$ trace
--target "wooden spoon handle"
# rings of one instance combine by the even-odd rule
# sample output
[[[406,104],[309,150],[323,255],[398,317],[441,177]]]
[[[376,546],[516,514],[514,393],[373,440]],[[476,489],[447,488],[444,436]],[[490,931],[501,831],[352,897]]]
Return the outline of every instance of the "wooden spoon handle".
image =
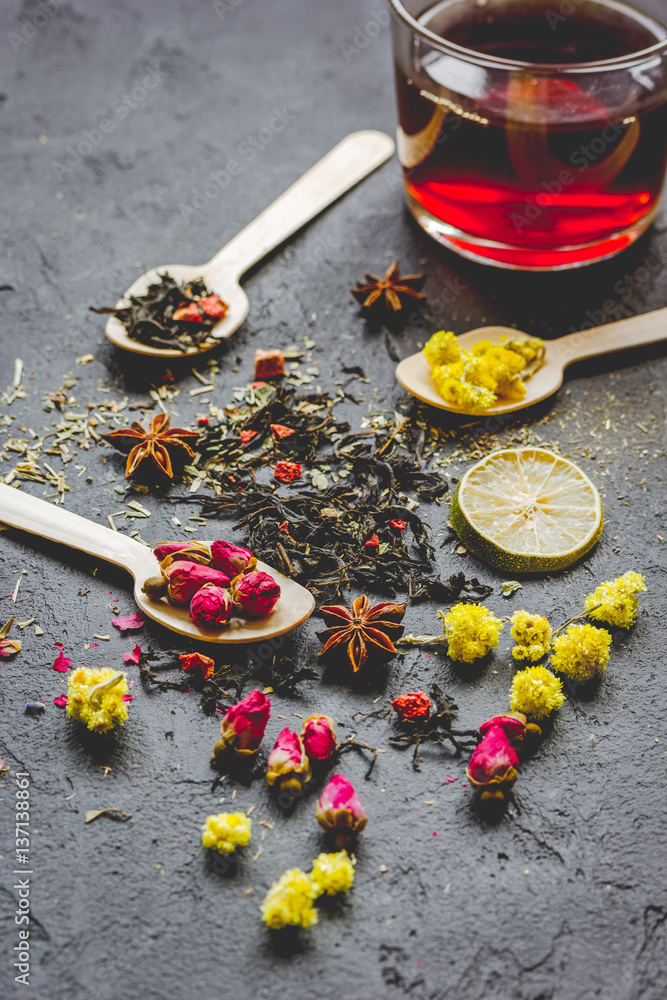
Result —
[[[394,142],[387,134],[373,130],[364,130],[348,135],[224,247],[205,267],[208,280],[219,271],[226,276],[240,277],[250,268],[389,158],[394,151]]]
[[[564,367],[572,362],[620,350],[644,346],[655,343],[667,338],[667,307],[649,313],[636,316],[588,330],[572,333],[549,343],[549,352],[555,346]]]
[[[0,521],[11,526],[69,546],[115,564],[133,572],[133,566],[141,566],[141,555],[145,559],[146,548],[133,539],[52,504],[4,484],[0,484]]]

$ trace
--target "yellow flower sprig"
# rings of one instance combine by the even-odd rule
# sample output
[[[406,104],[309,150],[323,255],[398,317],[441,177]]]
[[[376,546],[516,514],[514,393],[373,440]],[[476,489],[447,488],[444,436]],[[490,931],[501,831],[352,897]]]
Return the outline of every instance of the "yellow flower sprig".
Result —
[[[290,926],[307,928],[319,922],[317,912],[313,906],[314,900],[323,895],[333,896],[349,890],[354,882],[354,864],[345,849],[335,853],[322,853],[314,860],[311,873],[307,874],[299,868],[288,870],[277,882],[273,883],[260,908],[262,920],[272,929],[276,930]]]
[[[81,667],[70,674],[68,679],[67,712],[69,716],[85,724],[90,731],[107,732],[118,724],[123,725],[128,716],[128,707],[122,696],[128,694],[128,687],[125,675],[109,668],[92,669]]]
[[[240,846],[247,846],[251,837],[252,821],[244,812],[223,812],[208,817],[202,829],[202,842],[204,847],[215,850],[222,855],[230,855]]]

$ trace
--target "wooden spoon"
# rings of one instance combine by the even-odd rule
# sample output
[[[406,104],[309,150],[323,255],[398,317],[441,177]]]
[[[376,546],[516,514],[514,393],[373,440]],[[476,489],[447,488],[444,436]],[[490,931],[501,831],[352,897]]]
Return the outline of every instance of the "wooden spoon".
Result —
[[[259,619],[234,619],[228,628],[218,631],[202,630],[190,619],[187,606],[173,606],[164,599],[157,602],[150,601],[140,590],[146,578],[159,574],[158,562],[150,549],[135,540],[80,516],[6,485],[0,483],[0,521],[4,523],[98,557],[128,570],[135,579],[134,595],[137,605],[144,614],[175,632],[202,641],[227,644],[247,643],[265,640],[290,631],[309,617],[314,609],[314,598],[306,589],[261,562],[257,563],[257,569],[270,573],[281,586],[281,596],[270,616]]]
[[[128,296],[144,294],[151,283],[159,282],[159,276],[167,272],[180,283],[202,278],[212,293],[217,293],[229,307],[226,315],[213,329],[202,345],[182,351],[152,347],[129,337],[125,328],[115,316],[109,316],[104,333],[116,345],[134,353],[167,358],[197,355],[212,349],[218,340],[228,338],[244,322],[249,310],[248,299],[238,280],[253,266],[389,158],[394,151],[394,141],[387,135],[379,131],[365,130],[348,135],[235,237],[206,264],[195,266],[181,264],[167,265],[149,270],[139,277],[116,304],[117,308],[129,305]]]
[[[491,407],[481,415],[494,415],[516,411],[542,401],[557,391],[563,382],[565,368],[573,362],[618,351],[645,346],[667,339],[667,307],[659,310],[580,332],[576,332],[551,341],[545,341],[546,353],[544,364],[526,383],[526,395],[522,400]],[[396,379],[409,393],[432,406],[452,412],[465,414],[469,411],[452,407],[439,395],[422,351],[406,358],[397,365]],[[512,328],[498,326],[477,328],[457,338],[461,346],[469,350],[478,340],[487,339],[497,344],[502,338],[509,339],[528,335]]]

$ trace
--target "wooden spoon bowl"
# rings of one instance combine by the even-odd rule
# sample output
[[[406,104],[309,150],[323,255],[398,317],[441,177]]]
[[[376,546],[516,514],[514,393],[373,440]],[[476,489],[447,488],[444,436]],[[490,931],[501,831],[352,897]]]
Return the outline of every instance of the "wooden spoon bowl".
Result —
[[[622,350],[641,347],[667,339],[667,308],[562,337],[545,343],[546,352],[544,364],[526,383],[526,395],[522,400],[494,406],[475,416],[497,415],[517,411],[542,401],[558,391],[563,382],[565,369],[573,362]],[[453,407],[440,396],[432,379],[430,368],[422,351],[403,359],[396,368],[396,379],[409,393],[432,406],[460,414],[470,414],[468,410]],[[529,335],[513,328],[495,326],[477,328],[457,338],[461,346],[469,350],[478,340],[487,339],[497,344],[503,339],[510,339]]]
[[[233,619],[227,628],[217,631],[202,629],[191,620],[187,606],[174,606],[164,598],[157,602],[149,600],[141,589],[146,579],[159,574],[158,562],[150,549],[135,540],[66,510],[24,493],[4,484],[0,484],[0,521],[11,526],[69,546],[126,569],[134,577],[134,597],[137,605],[144,614],[171,630],[191,638],[211,643],[236,644],[261,641],[289,632],[309,617],[315,606],[314,598],[308,590],[265,564],[258,562],[257,569],[270,573],[281,587],[281,596],[271,614],[260,619]]]

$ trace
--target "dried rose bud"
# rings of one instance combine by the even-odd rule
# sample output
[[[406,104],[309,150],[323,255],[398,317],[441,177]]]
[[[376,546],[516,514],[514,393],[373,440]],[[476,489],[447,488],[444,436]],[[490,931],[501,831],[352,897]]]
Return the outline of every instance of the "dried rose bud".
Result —
[[[254,362],[254,376],[256,380],[270,379],[284,374],[284,368],[285,358],[282,351],[275,349],[266,351],[256,348]]]
[[[431,702],[429,697],[423,691],[412,692],[398,697],[392,701],[392,707],[403,720],[408,720],[421,719],[426,720],[430,717],[431,709]]]
[[[194,302],[181,306],[174,311],[172,315],[173,320],[177,321],[196,322],[198,323],[202,321],[202,315],[200,312],[196,303]]]
[[[163,576],[155,576],[146,579],[142,587],[142,592],[152,601],[158,601],[167,594],[167,579]]]
[[[153,546],[152,552],[160,564],[170,555],[172,559],[181,558],[187,558],[194,562],[210,563],[210,555],[208,547],[202,543],[194,542],[174,543],[161,543]]]
[[[266,780],[271,787],[276,783],[280,791],[290,794],[298,794],[304,784],[310,780],[311,776],[310,763],[300,736],[286,727],[279,734],[273,748],[268,757]]]
[[[480,734],[485,735],[489,729],[495,726],[499,727],[503,729],[509,740],[516,744],[522,744],[526,733],[531,732],[540,733],[539,727],[534,724],[528,724],[525,715],[519,712],[509,712],[501,716],[496,716],[484,722],[479,728]]]
[[[205,680],[212,678],[215,670],[215,664],[212,659],[197,652],[187,654],[183,654],[179,657],[182,669],[187,672],[193,672],[200,669],[202,675]]]
[[[255,556],[247,549],[235,545],[224,540],[217,540],[212,543],[210,548],[212,565],[232,578],[254,568],[257,562]]]
[[[198,305],[202,310],[206,316],[217,319],[222,319],[226,314],[229,307],[217,294],[212,294],[198,300]]]
[[[360,801],[351,783],[343,775],[337,774],[332,777],[322,792],[318,802],[316,815],[318,823],[324,830],[333,834],[337,849],[342,849],[348,846],[355,836],[365,828],[367,819]]]
[[[202,588],[205,583],[211,583],[218,587],[225,588],[230,584],[230,577],[210,566],[183,560],[179,560],[163,568],[164,575],[167,579],[167,596],[174,604],[189,604],[196,592]]]
[[[499,726],[491,726],[473,752],[466,773],[469,781],[476,789],[482,789],[481,800],[495,799],[502,801],[507,793],[512,789],[518,776],[516,766],[519,762],[517,755],[510,743],[504,729]]]
[[[323,715],[312,715],[305,719],[302,726],[302,738],[306,752],[311,760],[322,762],[329,761],[337,747],[337,740],[333,721],[330,717]]]
[[[272,611],[280,597],[281,591],[279,584],[267,572],[255,571],[238,577],[231,582],[231,593],[234,604],[244,615],[254,618],[263,617]]]
[[[254,690],[250,694],[227,710],[221,722],[221,739],[215,744],[212,760],[223,754],[225,750],[232,749],[239,755],[244,756],[254,754],[261,743],[270,714],[270,699],[259,690]]]
[[[228,590],[210,583],[204,585],[193,597],[190,603],[190,615],[195,624],[205,629],[219,629],[225,627],[231,619],[233,610],[233,602]]]

